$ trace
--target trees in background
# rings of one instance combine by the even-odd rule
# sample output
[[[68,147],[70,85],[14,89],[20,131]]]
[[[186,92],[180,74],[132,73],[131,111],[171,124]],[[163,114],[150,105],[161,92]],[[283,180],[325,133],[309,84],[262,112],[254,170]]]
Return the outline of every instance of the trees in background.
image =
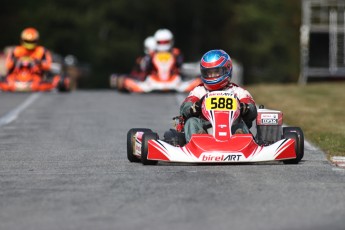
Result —
[[[72,0],[51,0],[39,1],[11,0],[2,4],[0,15],[2,31],[0,42],[1,47],[18,43],[20,30],[28,26],[34,26],[41,32],[42,44],[63,55],[72,54],[78,57],[81,61],[89,63],[92,67],[92,76],[89,80],[87,87],[107,87],[109,73],[115,72],[128,72],[132,66],[135,58],[143,53],[143,40],[160,28],[165,27],[170,29],[175,35],[175,44],[184,52],[186,61],[198,61],[203,53],[210,49],[220,48],[226,50],[235,59],[243,64],[244,70],[245,83],[251,83],[272,81],[277,82],[297,81],[299,70],[299,44],[300,0],[281,1],[271,0],[216,0],[210,1],[186,0],[171,0],[167,1],[149,0],[138,1],[134,0]]]

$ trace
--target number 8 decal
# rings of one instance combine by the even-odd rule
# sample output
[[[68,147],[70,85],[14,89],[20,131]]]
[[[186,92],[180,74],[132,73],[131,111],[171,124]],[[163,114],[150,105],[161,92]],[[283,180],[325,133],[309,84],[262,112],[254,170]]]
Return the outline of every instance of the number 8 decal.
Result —
[[[231,98],[227,98],[226,108],[230,110],[233,109],[233,99]]]

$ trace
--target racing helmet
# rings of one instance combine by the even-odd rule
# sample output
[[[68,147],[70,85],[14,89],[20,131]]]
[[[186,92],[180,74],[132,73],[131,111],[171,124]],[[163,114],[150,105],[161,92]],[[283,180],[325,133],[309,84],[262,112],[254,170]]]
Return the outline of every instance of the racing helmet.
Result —
[[[201,59],[200,63],[201,79],[204,84],[205,88],[211,91],[218,90],[222,89],[227,86],[231,79],[232,75],[232,61],[229,55],[224,51],[219,49],[217,50],[211,50],[204,54]]]
[[[155,32],[154,37],[156,41],[156,47],[157,51],[168,51],[172,49],[174,41],[173,40],[173,35],[171,31],[167,29],[160,29]]]
[[[21,43],[26,49],[31,50],[32,50],[37,46],[39,38],[39,32],[34,28],[30,27],[25,29],[24,29],[21,34]]]
[[[154,37],[152,36],[147,37],[144,41],[144,51],[146,54],[150,54],[150,53],[155,51],[156,49],[156,41]]]

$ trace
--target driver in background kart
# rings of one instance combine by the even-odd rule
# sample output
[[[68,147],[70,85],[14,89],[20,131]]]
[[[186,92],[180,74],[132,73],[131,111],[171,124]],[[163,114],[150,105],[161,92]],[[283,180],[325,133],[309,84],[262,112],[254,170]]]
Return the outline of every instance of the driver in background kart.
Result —
[[[156,43],[156,47],[155,52],[153,52],[146,58],[145,58],[141,64],[142,70],[146,72],[146,73],[150,73],[155,70],[152,61],[152,59],[156,52],[168,52],[172,53],[175,59],[175,67],[174,69],[175,73],[180,74],[180,69],[184,61],[183,56],[179,48],[174,47],[174,37],[171,31],[167,29],[163,28],[164,29],[160,29],[155,32],[154,37]]]
[[[37,73],[47,73],[51,70],[52,57],[50,53],[47,49],[42,46],[38,46],[39,36],[39,32],[34,28],[30,27],[23,30],[21,34],[21,45],[15,47],[12,52],[9,53],[6,60],[6,67],[8,75],[12,73],[14,69],[20,58],[24,57],[28,57],[32,58],[35,63],[37,67]]]
[[[151,59],[151,55],[155,52],[156,48],[156,41],[154,37],[152,36],[148,36],[144,41],[144,55],[137,58],[134,66],[132,70],[131,71],[130,76],[131,76],[136,79],[143,81],[149,73],[145,67],[147,62],[148,63]]]
[[[210,50],[202,56],[200,64],[202,84],[193,89],[189,94],[180,107],[180,113],[186,120],[184,128],[187,143],[193,134],[207,133],[205,127],[209,122],[202,116],[201,105],[203,98],[209,91],[225,91],[234,93],[240,99],[241,115],[242,120],[234,129],[236,134],[241,133],[248,133],[253,121],[257,115],[257,109],[253,98],[250,93],[246,90],[231,82],[232,72],[232,61],[229,55],[224,50]]]

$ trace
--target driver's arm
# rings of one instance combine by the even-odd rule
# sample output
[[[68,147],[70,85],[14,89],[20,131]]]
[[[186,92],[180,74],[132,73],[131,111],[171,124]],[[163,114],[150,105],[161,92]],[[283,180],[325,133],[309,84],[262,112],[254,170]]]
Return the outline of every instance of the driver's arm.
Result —
[[[14,54],[14,50],[12,51],[7,55],[6,62],[6,68],[8,73],[12,72],[14,68],[15,64],[17,60],[17,59]]]
[[[180,115],[181,115],[186,118],[192,117],[193,115],[192,110],[193,112],[192,107],[193,105],[200,100],[198,97],[194,96],[188,96],[181,105],[180,108]]]
[[[198,105],[200,108],[195,108],[195,105],[200,102],[200,99],[204,96],[206,92],[204,88],[200,86],[198,86],[191,91],[188,96],[183,102],[180,107],[180,115],[181,115],[186,118],[188,118],[194,116],[199,116],[201,112],[201,106],[202,105]],[[195,111],[195,109],[200,109],[199,111]],[[193,106],[194,108],[194,109],[192,108]]]
[[[250,95],[248,91],[245,91],[245,96],[241,98],[240,99],[240,103],[244,103],[246,108],[245,111],[242,111],[241,109],[241,115],[243,120],[249,128],[251,128],[253,120],[256,119],[257,115],[257,110],[255,102],[251,95]]]
[[[49,71],[51,69],[52,57],[50,52],[48,51],[50,50],[44,49],[44,51],[41,61],[41,66],[42,70]]]

